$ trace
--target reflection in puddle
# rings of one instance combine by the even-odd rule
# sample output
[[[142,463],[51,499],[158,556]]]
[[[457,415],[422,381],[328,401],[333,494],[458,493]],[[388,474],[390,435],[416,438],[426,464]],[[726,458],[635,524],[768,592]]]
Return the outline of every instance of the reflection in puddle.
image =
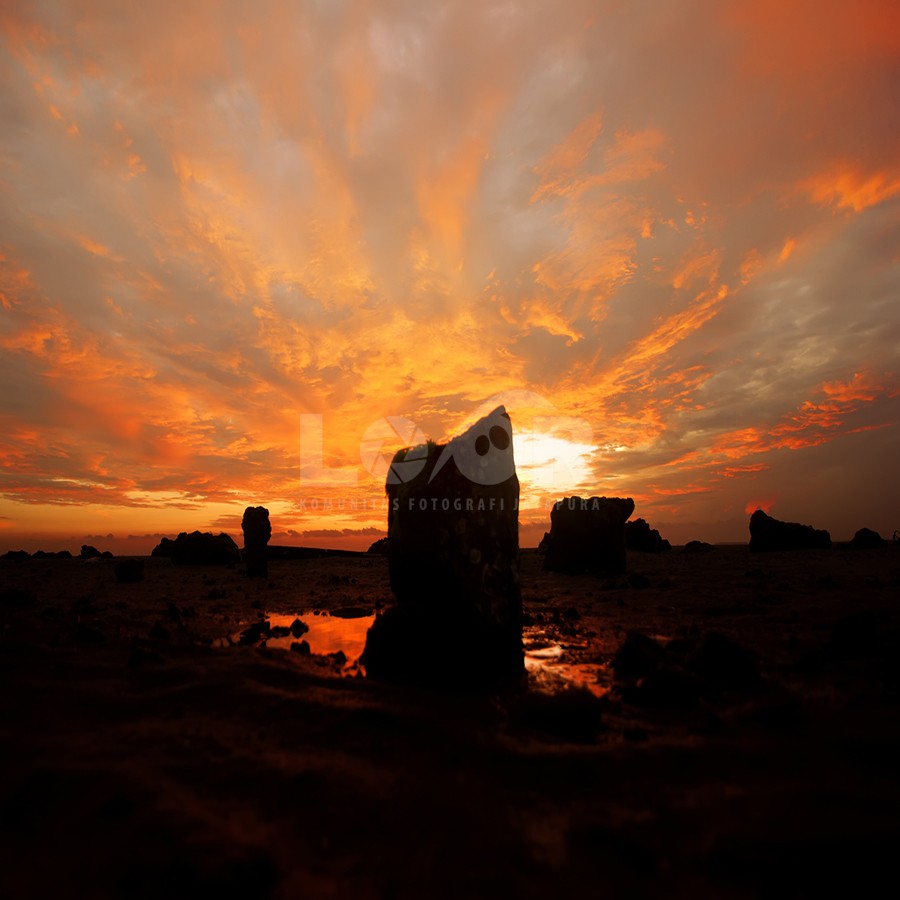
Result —
[[[365,673],[358,661],[364,650],[368,631],[376,616],[363,610],[347,609],[343,615],[339,610],[331,614],[327,612],[271,615],[241,632],[216,642],[216,646],[229,646],[240,643],[258,643],[272,649],[291,650],[292,646],[305,641],[311,654],[323,656],[335,656],[345,674]],[[597,663],[567,662],[568,651],[586,649],[588,645],[575,641],[563,644],[540,628],[525,628],[523,635],[526,671],[530,685],[540,691],[552,693],[573,686],[586,688],[599,697],[607,693],[606,667]]]
[[[289,651],[293,649],[320,656],[332,656],[345,674],[362,674],[363,670],[358,661],[364,650],[368,630],[374,621],[375,616],[362,609],[348,608],[342,611],[337,610],[332,614],[325,612],[303,612],[296,614],[274,614],[268,615],[239,632],[213,642],[214,647],[226,647],[242,644],[251,644]]]
[[[566,647],[550,637],[540,628],[525,628],[523,635],[525,654],[525,666],[531,685],[538,690],[552,693],[572,686],[586,688],[600,698],[610,690],[607,685],[601,681],[605,673],[605,666],[595,663],[578,663],[566,662]],[[585,644],[572,645],[572,649],[585,649]]]
[[[351,618],[323,613],[316,615],[312,614],[286,615],[271,615],[267,617],[272,629],[289,629],[296,618],[300,618],[309,630],[298,638],[292,635],[267,637],[266,646],[272,648],[290,650],[292,643],[304,640],[309,644],[310,652],[319,656],[342,652],[350,664],[355,663],[362,654],[365,646],[367,631],[374,621],[374,614],[357,616]]]

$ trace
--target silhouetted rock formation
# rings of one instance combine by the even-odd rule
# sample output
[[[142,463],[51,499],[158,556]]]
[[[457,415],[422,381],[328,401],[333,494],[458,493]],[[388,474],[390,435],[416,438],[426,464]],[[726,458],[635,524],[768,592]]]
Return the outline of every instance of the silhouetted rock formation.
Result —
[[[388,552],[388,541],[386,536],[377,540],[370,545],[366,553],[378,555],[387,556]]]
[[[762,509],[757,509],[751,516],[749,526],[751,537],[749,545],[750,552],[761,552],[812,549],[830,549],[832,544],[828,531],[815,529],[811,526],[781,521],[769,516]]]
[[[855,549],[873,549],[886,547],[888,542],[880,536],[879,532],[866,528],[862,528],[857,531],[852,540],[846,545],[850,548]]]
[[[691,540],[686,543],[683,548],[683,552],[690,553],[698,553],[707,552],[713,550],[714,546],[710,543],[698,540]]]
[[[518,510],[519,488],[513,457],[511,422],[502,406],[446,445],[429,444],[401,451],[394,458],[385,484],[389,499],[388,550],[390,581],[397,604],[378,616],[368,634],[363,660],[368,674],[377,679],[478,689],[521,677],[524,662],[521,635],[521,603],[518,573]]]
[[[267,556],[267,545],[271,535],[271,525],[269,521],[269,510],[259,505],[258,507],[247,507],[244,512],[241,525],[244,538],[244,546],[243,557],[246,568],[246,574],[250,577],[268,577]]]
[[[80,551],[79,555],[81,559],[100,559],[103,555],[98,549],[90,545],[82,545]]]
[[[237,563],[240,558],[240,551],[232,538],[224,532],[216,535],[206,532],[195,531],[189,534],[181,532],[175,540],[163,538],[150,554],[154,557],[169,557],[175,565],[223,565]]]
[[[625,542],[627,550],[651,553],[663,552],[672,549],[669,541],[662,538],[658,530],[650,528],[649,524],[642,517],[625,523]]]
[[[34,559],[45,559],[49,558],[70,559],[72,558],[72,554],[69,550],[51,551],[46,551],[41,549],[36,551],[32,555]]]
[[[625,523],[634,511],[634,502],[631,498],[581,497],[568,497],[556,503],[551,511],[551,527],[546,542],[544,569],[564,573],[601,572],[611,574],[625,572],[626,565]]]
[[[28,551],[20,550],[9,550],[4,554],[3,558],[9,560],[23,561],[24,560],[31,559],[31,555]]]

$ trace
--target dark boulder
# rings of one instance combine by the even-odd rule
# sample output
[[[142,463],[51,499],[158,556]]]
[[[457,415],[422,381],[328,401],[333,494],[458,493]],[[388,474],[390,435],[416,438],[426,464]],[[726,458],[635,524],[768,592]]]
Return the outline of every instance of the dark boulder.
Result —
[[[683,552],[690,553],[704,553],[713,550],[714,546],[710,543],[698,540],[691,540],[686,543],[683,548]]]
[[[876,549],[886,547],[888,542],[880,536],[879,532],[866,528],[862,528],[856,532],[852,540],[846,545],[852,549]]]
[[[724,634],[713,631],[687,638],[673,639],[664,644],[641,631],[630,631],[614,656],[612,666],[617,682],[622,683],[622,697],[625,702],[641,706],[665,708],[688,708],[700,698],[713,701],[728,695],[754,694],[764,685],[756,654]]]
[[[153,550],[151,555],[155,557],[168,557],[177,565],[225,565],[237,563],[240,558],[240,551],[232,538],[224,533],[217,534],[195,531],[189,534],[182,531],[174,541],[164,537]]]
[[[641,678],[661,664],[665,655],[665,651],[662,644],[650,636],[638,630],[632,630],[627,632],[625,640],[616,652],[612,661],[612,667],[616,678],[625,680]]]
[[[247,507],[244,512],[242,520],[242,528],[244,539],[244,546],[243,557],[246,568],[246,574],[250,577],[268,577],[267,556],[267,547],[271,534],[271,525],[269,519],[269,510],[259,505],[258,507]]]
[[[9,550],[3,555],[3,559],[21,561],[31,559],[31,555],[28,551],[20,550]]]
[[[760,552],[817,549],[830,549],[832,543],[828,531],[814,529],[812,526],[778,520],[768,515],[761,509],[757,509],[751,516],[749,526],[751,536],[749,547],[750,552]]]
[[[396,604],[379,615],[369,631],[363,660],[368,675],[381,680],[430,684],[450,688],[478,689],[519,678],[525,669],[520,627],[522,615],[518,568],[518,513],[519,485],[514,466],[511,423],[502,406],[445,445],[430,443],[396,453],[387,476],[389,577]]]
[[[660,665],[649,672],[637,682],[629,685],[623,690],[622,697],[625,702],[636,706],[660,709],[688,709],[696,704],[702,694],[702,684],[694,674],[678,666]]]
[[[82,545],[80,550],[79,557],[82,559],[102,559],[102,553],[96,548],[90,545]]]
[[[651,553],[665,552],[671,549],[671,545],[669,541],[661,537],[659,531],[651,528],[649,524],[642,517],[625,523],[625,537],[626,549],[632,551]]]
[[[375,555],[388,556],[388,540],[386,536],[373,542],[368,548],[367,553]]]
[[[581,497],[569,497],[555,503],[551,511],[551,526],[546,546],[543,569],[566,573],[599,572],[606,574],[624,573],[626,565],[625,524],[635,508],[632,498]]]

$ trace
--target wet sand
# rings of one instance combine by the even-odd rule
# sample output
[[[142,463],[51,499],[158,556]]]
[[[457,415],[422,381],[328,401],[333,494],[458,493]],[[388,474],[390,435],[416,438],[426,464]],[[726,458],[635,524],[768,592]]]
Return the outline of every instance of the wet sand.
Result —
[[[391,599],[383,557],[272,561],[266,580],[250,580],[238,569],[175,566],[149,558],[143,583],[118,584],[112,560],[0,560],[0,897],[203,897],[214,891],[238,891],[245,897],[379,898],[608,896],[613,897],[801,897],[844,889],[860,895],[879,873],[892,876],[900,801],[900,550],[749,554],[747,547],[720,547],[705,553],[629,554],[629,574],[614,579],[544,574],[536,552],[522,553],[522,584],[530,674],[524,688],[488,696],[442,694],[375,683],[333,651],[321,628],[362,621]],[[637,630],[690,656],[711,632],[739,642],[760,677],[734,682],[712,675],[701,683],[666,663],[660,679],[616,678],[611,664],[627,633]],[[311,627],[303,637],[241,643],[239,636],[268,615],[270,624],[288,625],[297,616]],[[306,639],[311,653],[283,649]]]

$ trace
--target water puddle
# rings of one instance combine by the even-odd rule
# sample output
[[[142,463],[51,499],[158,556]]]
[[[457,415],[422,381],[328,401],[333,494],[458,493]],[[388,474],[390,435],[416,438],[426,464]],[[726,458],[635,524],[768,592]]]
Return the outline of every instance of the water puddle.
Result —
[[[241,631],[215,641],[214,646],[225,647],[243,644],[331,657],[344,674],[353,675],[364,672],[357,662],[364,651],[367,633],[375,618],[374,613],[353,607],[332,612],[310,611],[293,614],[269,614]]]
[[[348,608],[331,612],[309,611],[292,614],[270,614],[229,637],[217,640],[213,645],[220,647],[249,644],[270,648],[332,657],[344,675],[365,674],[358,661],[364,650],[368,630],[376,617],[365,609]],[[574,641],[564,643],[550,636],[542,628],[525,628],[523,634],[526,670],[530,684],[537,690],[553,693],[574,686],[586,688],[599,697],[608,692],[606,666],[596,663],[571,662],[570,652],[587,649],[587,643]]]
[[[531,685],[537,690],[552,693],[571,687],[584,687],[600,698],[609,691],[606,666],[598,663],[584,663],[572,662],[568,659],[570,650],[583,650],[587,648],[587,643],[574,642],[563,644],[549,636],[541,628],[526,628],[523,632],[526,671]]]
[[[319,655],[343,654],[349,663],[353,663],[362,655],[365,645],[367,633],[374,621],[374,614],[366,614],[349,617],[322,612],[318,614],[284,615],[271,615],[267,617],[273,634],[266,639],[266,646],[272,648],[290,650],[293,643],[304,640],[309,644],[310,652]],[[308,627],[308,631],[299,636],[290,633],[291,624],[298,619]],[[285,635],[279,633],[286,628],[289,633]]]

